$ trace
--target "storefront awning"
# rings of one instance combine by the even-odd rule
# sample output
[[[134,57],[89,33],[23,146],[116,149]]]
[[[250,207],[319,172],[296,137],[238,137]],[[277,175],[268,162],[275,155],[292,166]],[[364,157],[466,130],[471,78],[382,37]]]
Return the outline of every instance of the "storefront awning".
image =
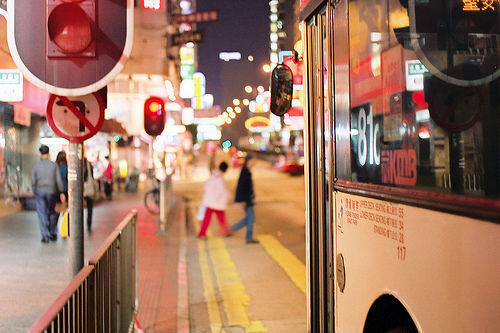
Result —
[[[101,132],[119,135],[127,135],[128,133],[118,121],[111,119],[105,119],[103,123],[102,127],[100,131]]]

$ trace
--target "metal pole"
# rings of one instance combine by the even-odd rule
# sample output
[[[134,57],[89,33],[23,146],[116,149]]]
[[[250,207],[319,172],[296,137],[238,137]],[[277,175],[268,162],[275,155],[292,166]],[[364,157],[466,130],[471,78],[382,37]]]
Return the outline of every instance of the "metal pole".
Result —
[[[160,204],[159,202],[160,210],[160,228],[163,232],[164,231],[166,226],[167,221],[168,209],[168,175],[165,180],[160,182],[159,187],[160,185]]]
[[[83,237],[84,233],[83,222],[83,143],[69,143],[68,152],[68,188],[69,196],[68,200],[69,214],[69,258],[70,276],[75,277],[84,265],[84,241]]]

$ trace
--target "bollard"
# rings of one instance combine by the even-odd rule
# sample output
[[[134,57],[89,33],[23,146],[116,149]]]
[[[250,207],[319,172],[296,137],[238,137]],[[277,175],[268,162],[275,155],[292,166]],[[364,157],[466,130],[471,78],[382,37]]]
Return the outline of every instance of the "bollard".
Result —
[[[168,209],[168,176],[166,179],[160,182],[160,200],[159,204],[160,212],[160,229],[161,231],[165,231],[167,221]]]

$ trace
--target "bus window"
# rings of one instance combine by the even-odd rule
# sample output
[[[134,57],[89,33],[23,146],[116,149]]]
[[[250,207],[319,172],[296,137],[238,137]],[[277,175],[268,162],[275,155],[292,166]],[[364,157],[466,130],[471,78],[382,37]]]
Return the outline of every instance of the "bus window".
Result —
[[[498,197],[500,192],[500,168],[499,121],[500,97],[499,91],[500,5],[496,0],[489,9],[482,7],[485,2],[469,2],[480,4],[479,10],[472,11],[461,0],[444,7],[442,0],[415,1],[383,0],[351,0],[349,4],[350,66],[350,123],[351,181],[397,187],[412,188],[493,198]]]

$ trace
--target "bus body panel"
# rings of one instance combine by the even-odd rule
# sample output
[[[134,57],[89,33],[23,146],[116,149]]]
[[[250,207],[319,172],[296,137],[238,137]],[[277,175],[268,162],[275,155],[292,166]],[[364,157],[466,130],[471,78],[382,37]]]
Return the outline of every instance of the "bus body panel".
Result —
[[[495,332],[500,328],[500,241],[500,225],[455,215],[343,193],[335,191],[336,215],[336,255],[342,253],[345,265],[345,290],[341,292],[336,281],[336,325],[338,332],[362,332],[368,311],[375,300],[384,294],[391,294],[400,301],[413,319],[420,332]]]

